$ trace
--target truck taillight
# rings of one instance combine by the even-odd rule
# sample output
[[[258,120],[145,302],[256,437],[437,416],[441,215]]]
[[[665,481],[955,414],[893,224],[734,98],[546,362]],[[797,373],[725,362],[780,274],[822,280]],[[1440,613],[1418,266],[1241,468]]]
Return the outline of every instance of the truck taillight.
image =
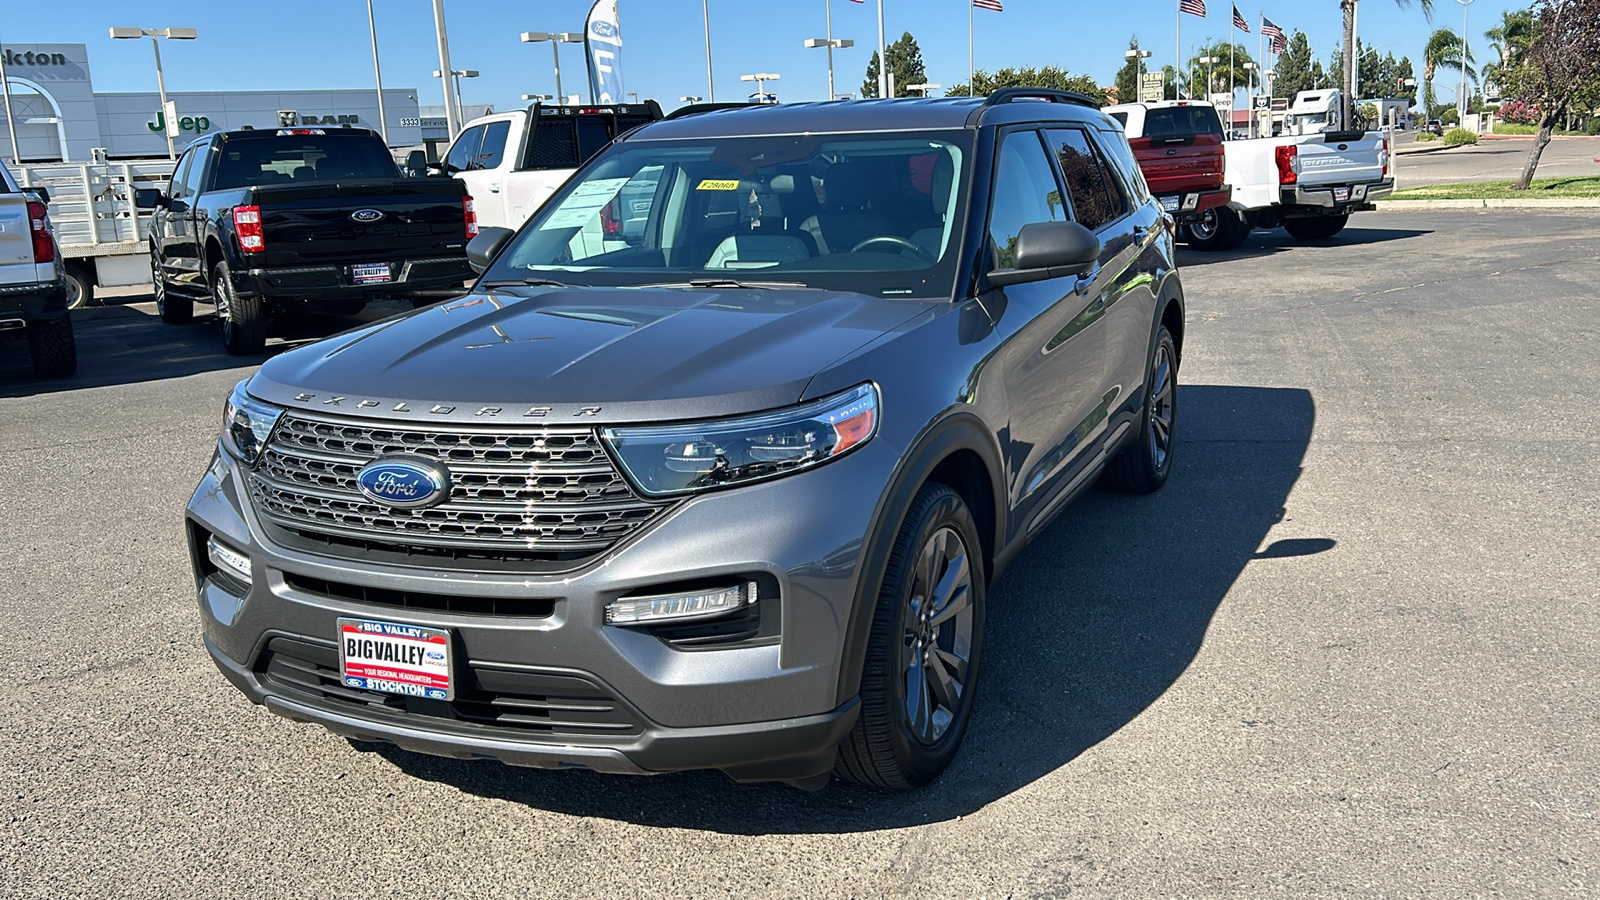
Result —
[[[52,262],[56,259],[55,246],[48,218],[46,204],[36,201],[28,201],[26,205],[32,242],[34,263],[45,263]]]
[[[264,251],[264,230],[259,206],[253,205],[234,206],[232,213],[236,233],[241,250],[246,253],[259,253]]]
[[[463,197],[462,202],[464,221],[464,229],[465,237],[469,239],[476,237],[479,233],[479,229],[473,199],[470,195]]]
[[[1298,153],[1297,147],[1293,145],[1275,147],[1275,158],[1280,184],[1294,184],[1298,181],[1297,160]]]
[[[1390,153],[1389,140],[1386,136],[1382,141],[1380,153],[1380,158],[1382,166],[1382,171],[1381,175],[1385,177],[1389,174],[1390,162]]]

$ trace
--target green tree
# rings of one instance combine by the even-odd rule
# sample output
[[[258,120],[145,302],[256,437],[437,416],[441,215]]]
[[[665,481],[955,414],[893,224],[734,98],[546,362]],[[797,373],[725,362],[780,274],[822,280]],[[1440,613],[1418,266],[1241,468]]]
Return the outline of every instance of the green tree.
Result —
[[[1121,103],[1138,102],[1138,76],[1142,62],[1136,58],[1128,58],[1115,76],[1116,102]],[[1140,48],[1136,34],[1130,38],[1128,49],[1136,51]]]
[[[1307,35],[1296,29],[1290,36],[1286,50],[1279,58],[1275,66],[1274,95],[1292,99],[1299,92],[1315,89],[1312,66],[1312,52]]]
[[[1230,83],[1241,87],[1247,84],[1251,73],[1244,67],[1246,62],[1252,62],[1253,58],[1243,44],[1234,44],[1232,56],[1233,66],[1231,82],[1229,73],[1230,45],[1225,41],[1217,41],[1199,49],[1188,65],[1196,80],[1206,85],[1206,93],[1227,92]],[[1210,65],[1202,64],[1200,60],[1207,57],[1212,57],[1221,61]]]
[[[955,85],[946,92],[947,96],[984,96],[1004,87],[1034,87],[1073,91],[1084,94],[1104,105],[1107,101],[1106,92],[1092,77],[1085,75],[1074,75],[1053,65],[1037,69],[1032,67],[1018,68],[1004,68],[991,73],[980,70],[974,73],[972,86],[965,83]]]
[[[1504,89],[1513,81],[1523,53],[1533,38],[1534,24],[1532,10],[1503,11],[1501,22],[1483,34],[1489,42],[1495,57],[1481,65],[1480,74],[1486,90],[1492,85],[1499,89]],[[1494,95],[1498,95],[1503,91],[1497,90]]]
[[[1164,82],[1163,99],[1168,100],[1193,99],[1185,74],[1176,70],[1173,66],[1167,65],[1162,68]]]
[[[897,40],[887,46],[885,52],[895,97],[903,97],[916,95],[907,86],[927,82],[926,70],[919,44],[908,30]],[[879,57],[875,50],[869,60],[861,92],[863,98],[878,98]]]
[[[1424,48],[1424,76],[1423,93],[1424,105],[1431,113],[1437,104],[1433,83],[1439,67],[1466,72],[1470,81],[1476,84],[1477,74],[1472,65],[1474,61],[1470,48],[1464,45],[1459,35],[1447,28],[1439,28],[1433,32]]]
[[[1343,17],[1343,48],[1340,58],[1342,63],[1339,69],[1341,86],[1351,84],[1353,80],[1351,66],[1357,58],[1355,43],[1355,24],[1357,0],[1340,0]],[[1352,105],[1354,99],[1348,96],[1349,91],[1341,91],[1342,97],[1341,122],[1346,128],[1351,121]],[[1433,10],[1433,0],[1418,0],[1424,12],[1431,23]],[[1400,7],[1409,7],[1411,0],[1394,0]]]

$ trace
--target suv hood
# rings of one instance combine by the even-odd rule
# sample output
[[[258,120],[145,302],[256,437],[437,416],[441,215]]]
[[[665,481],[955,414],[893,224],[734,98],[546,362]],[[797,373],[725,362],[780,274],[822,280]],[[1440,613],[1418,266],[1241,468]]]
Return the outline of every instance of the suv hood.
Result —
[[[710,289],[580,287],[484,292],[396,317],[283,354],[266,362],[249,384],[249,393],[274,404],[363,417],[462,422],[572,422],[576,416],[611,422],[703,418],[776,408],[798,402],[811,377],[873,340],[946,303],[879,299],[860,294],[800,289]]]

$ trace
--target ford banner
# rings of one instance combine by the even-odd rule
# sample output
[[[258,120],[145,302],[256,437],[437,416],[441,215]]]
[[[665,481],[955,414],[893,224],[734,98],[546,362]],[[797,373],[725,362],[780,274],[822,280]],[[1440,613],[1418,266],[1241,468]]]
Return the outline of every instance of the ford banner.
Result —
[[[591,95],[596,104],[607,104],[622,101],[624,96],[621,69],[622,44],[616,0],[596,0],[589,13],[585,34],[585,40]]]

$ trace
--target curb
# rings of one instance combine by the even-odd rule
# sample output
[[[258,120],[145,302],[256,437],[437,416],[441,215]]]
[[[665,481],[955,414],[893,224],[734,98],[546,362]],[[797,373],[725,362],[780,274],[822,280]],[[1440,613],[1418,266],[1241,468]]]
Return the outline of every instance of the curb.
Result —
[[[1385,200],[1374,203],[1378,211],[1457,210],[1464,209],[1561,209],[1565,208],[1600,209],[1600,198],[1546,198],[1512,199],[1479,198],[1475,199],[1423,200]]]

